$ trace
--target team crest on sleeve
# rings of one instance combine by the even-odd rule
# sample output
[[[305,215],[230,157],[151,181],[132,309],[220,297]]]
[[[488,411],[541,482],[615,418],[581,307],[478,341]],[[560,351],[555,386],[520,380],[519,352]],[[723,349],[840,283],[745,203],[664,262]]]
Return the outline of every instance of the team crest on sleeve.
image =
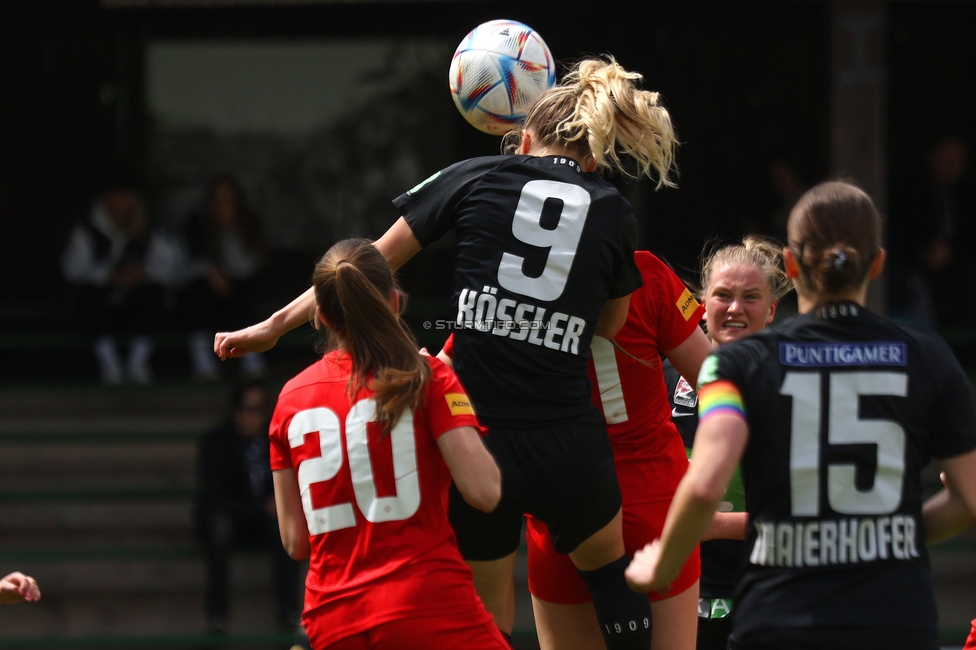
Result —
[[[675,387],[673,398],[673,404],[691,408],[696,408],[698,401],[698,397],[691,385],[681,376]]]
[[[696,311],[699,305],[697,301],[688,289],[686,287],[679,297],[676,303],[676,306],[685,320],[689,320]]]
[[[700,389],[706,384],[715,381],[718,377],[718,357],[711,353],[702,364],[697,383]]]
[[[463,393],[448,393],[444,395],[446,401],[453,416],[468,415],[476,415],[467,395]]]

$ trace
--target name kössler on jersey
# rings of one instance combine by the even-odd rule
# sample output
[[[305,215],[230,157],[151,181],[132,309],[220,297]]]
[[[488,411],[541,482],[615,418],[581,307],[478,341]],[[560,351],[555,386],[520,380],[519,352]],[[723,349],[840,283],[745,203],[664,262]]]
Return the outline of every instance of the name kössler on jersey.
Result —
[[[813,567],[892,559],[907,560],[920,557],[916,539],[918,528],[914,517],[910,515],[884,516],[817,520],[805,522],[755,522],[757,537],[750,556],[750,563],[754,565],[785,567]]]
[[[815,367],[858,366],[871,365],[894,366],[907,366],[907,347],[905,343],[897,342],[829,342],[807,343],[781,342],[779,345],[780,361],[785,366]]]
[[[508,298],[497,299],[497,287],[484,286],[482,291],[463,289],[459,296],[456,323],[457,327],[477,330],[547,348],[576,355],[580,354],[580,340],[586,324],[584,319],[556,311],[548,313],[546,308]]]

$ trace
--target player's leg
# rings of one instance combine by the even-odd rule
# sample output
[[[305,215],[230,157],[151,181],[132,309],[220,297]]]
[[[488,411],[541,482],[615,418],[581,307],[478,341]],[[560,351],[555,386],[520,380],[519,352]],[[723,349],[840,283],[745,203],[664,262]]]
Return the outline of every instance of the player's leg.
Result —
[[[541,650],[602,650],[606,647],[592,602],[566,605],[554,603],[542,600],[532,595],[533,611],[538,639]]]
[[[618,510],[612,520],[576,547],[569,555],[591,594],[596,615],[603,636],[609,650],[645,650],[651,646],[651,618],[652,614],[647,596],[633,592],[627,585],[623,573],[629,563],[629,558],[624,552],[622,533],[622,511]]]
[[[670,590],[664,595],[653,593],[649,595],[654,623],[651,650],[695,650],[698,624],[699,579],[701,574],[699,552],[697,546],[683,566],[677,578],[671,583]],[[671,500],[642,501],[649,496],[640,481],[632,480],[648,469],[645,463],[617,462],[617,470],[625,500],[623,530],[627,554],[631,556],[649,542],[661,536]],[[680,459],[682,463],[687,464],[681,449]]]
[[[699,593],[697,580],[693,586],[671,597],[651,602],[652,615],[655,622],[652,638],[651,650],[695,650],[698,624],[697,608]]]
[[[520,542],[524,508],[519,497],[526,490],[522,469],[525,465],[518,460],[517,437],[520,433],[491,428],[484,441],[499,466],[502,476],[502,500],[493,512],[485,513],[467,504],[454,485],[450,491],[449,517],[462,557],[472,570],[476,590],[501,631],[510,636],[514,623],[514,569],[517,550]]]
[[[496,560],[480,561],[466,560],[467,565],[471,568],[473,576],[475,588],[486,608],[493,618],[498,628],[506,634],[510,635],[514,626],[515,608],[515,597],[514,570],[518,553],[514,552],[504,557]]]
[[[532,597],[533,611],[539,643],[542,650],[602,650],[606,647],[602,636],[589,593],[572,562],[567,555],[559,553],[554,549],[546,525],[530,515],[526,521],[526,538],[528,569],[528,586]]]
[[[534,445],[539,471],[537,497],[528,511],[546,523],[556,550],[569,555],[590,592],[601,631],[610,650],[649,649],[651,633],[651,611],[647,596],[636,594],[627,586],[623,573],[630,560],[625,554],[622,531],[621,496],[611,450],[602,415],[595,410],[585,416],[531,436],[525,436],[528,445]]]

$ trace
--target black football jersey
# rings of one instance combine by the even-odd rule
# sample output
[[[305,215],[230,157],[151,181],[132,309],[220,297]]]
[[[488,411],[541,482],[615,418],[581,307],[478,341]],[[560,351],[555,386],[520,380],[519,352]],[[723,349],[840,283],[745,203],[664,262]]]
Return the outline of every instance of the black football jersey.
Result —
[[[427,246],[452,228],[456,238],[455,291],[456,318],[445,325],[455,330],[455,368],[481,418],[509,425],[575,417],[594,409],[585,372],[594,328],[606,299],[625,297],[642,284],[633,258],[636,223],[629,205],[617,190],[596,173],[584,173],[576,161],[567,157],[497,156],[467,160],[442,170],[394,201],[422,246]]]
[[[743,576],[738,587],[733,639],[740,642],[775,643],[777,629],[840,627],[911,629],[937,639],[936,610],[930,579],[921,511],[923,496],[920,473],[929,460],[957,456],[976,448],[976,412],[968,380],[946,344],[936,336],[898,326],[853,303],[834,303],[783,322],[780,326],[719,349],[704,362],[698,386],[725,378],[742,393],[750,435],[741,464],[750,523],[746,538]]]
[[[739,540],[717,539],[701,542],[700,547],[701,575],[700,582],[700,597],[705,598],[732,598],[743,552],[743,542]],[[685,380],[669,361],[665,359],[663,369],[671,408],[672,420],[681,434],[686,449],[690,451],[693,445],[699,419],[697,410],[698,398],[690,383]],[[744,512],[745,508],[740,472],[737,470],[719,507],[720,512]]]

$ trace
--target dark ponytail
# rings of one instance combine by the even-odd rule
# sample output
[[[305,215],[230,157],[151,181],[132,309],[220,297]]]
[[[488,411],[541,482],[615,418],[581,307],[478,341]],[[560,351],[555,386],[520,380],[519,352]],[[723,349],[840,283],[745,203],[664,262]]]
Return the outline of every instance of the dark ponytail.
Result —
[[[819,184],[805,193],[791,211],[788,226],[788,240],[799,270],[797,285],[808,292],[818,302],[825,302],[862,285],[880,248],[882,220],[872,200],[863,190],[847,182],[833,181]]]
[[[430,367],[418,351],[416,340],[390,303],[390,294],[397,289],[392,271],[384,258],[369,240],[351,238],[336,243],[317,263],[312,277],[317,303],[335,339],[352,357],[352,374],[347,388],[351,397],[367,386],[374,392],[377,406],[376,421],[383,422],[384,432],[388,432],[406,409],[417,406],[429,377]]]

